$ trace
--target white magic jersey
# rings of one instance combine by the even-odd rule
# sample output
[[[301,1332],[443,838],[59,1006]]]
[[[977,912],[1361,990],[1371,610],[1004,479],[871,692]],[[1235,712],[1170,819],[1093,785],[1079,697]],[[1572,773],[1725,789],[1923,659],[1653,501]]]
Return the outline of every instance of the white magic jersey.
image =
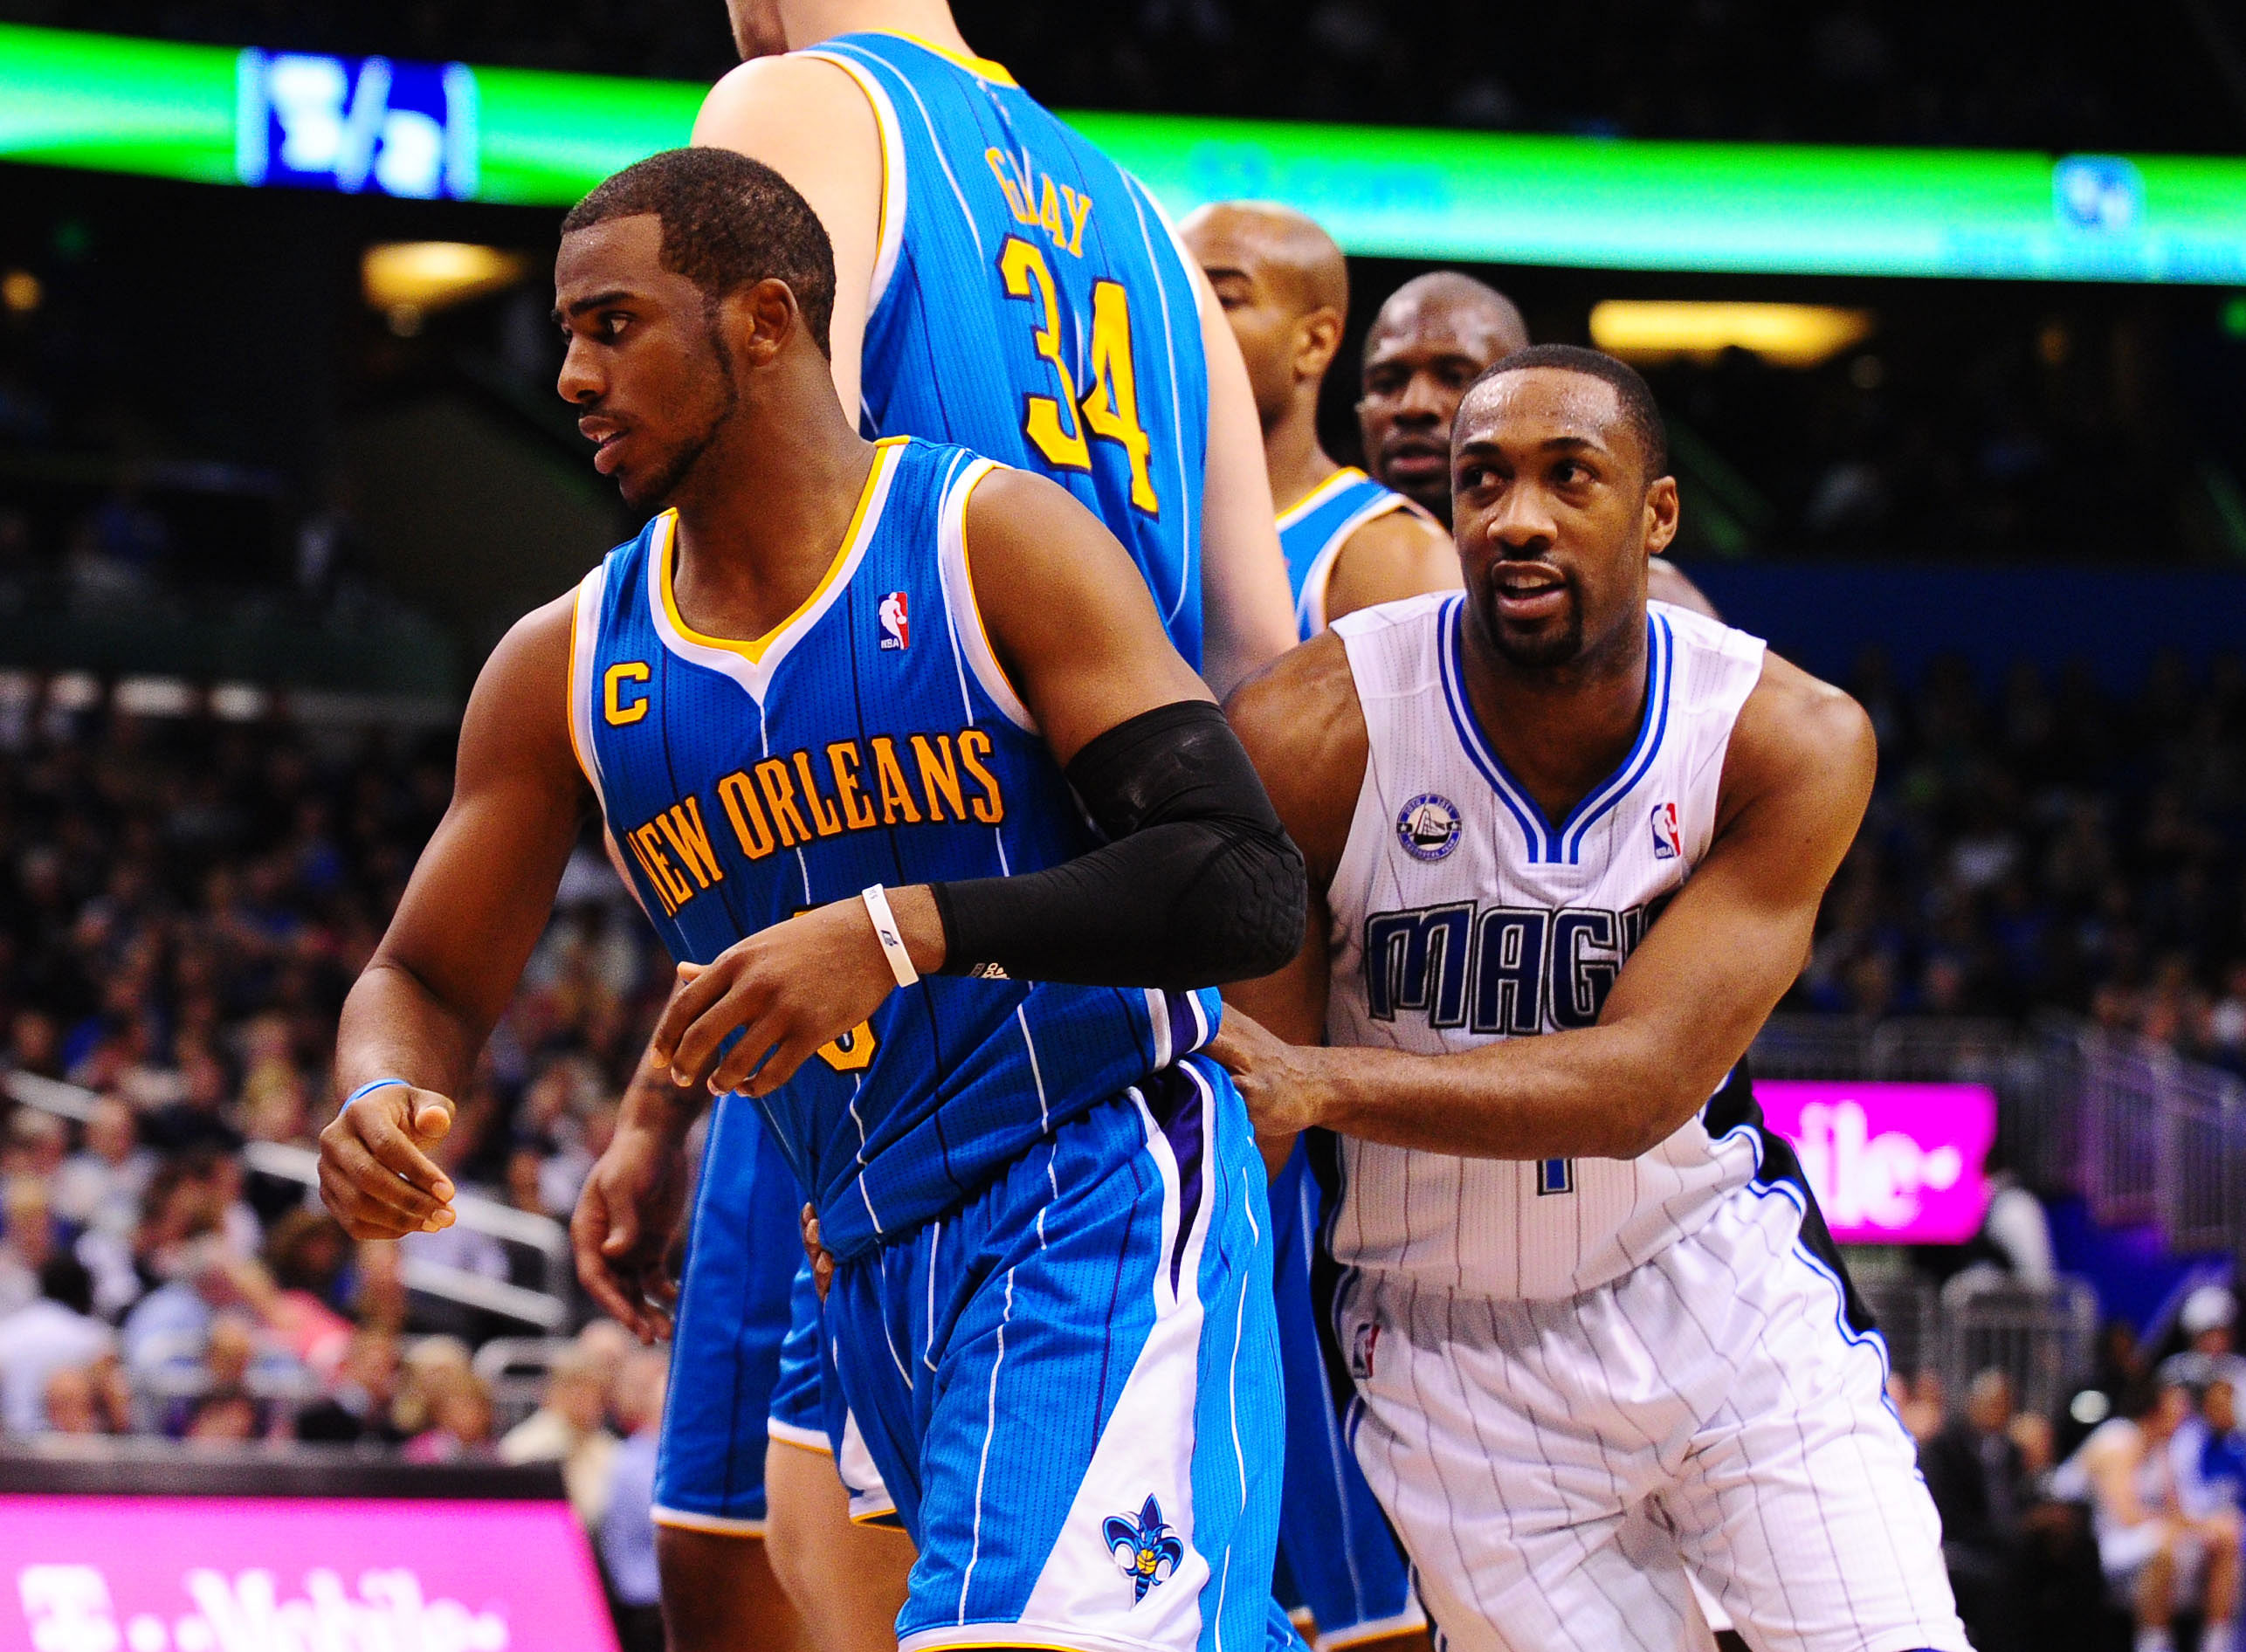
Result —
[[[1338,621],[1368,726],[1370,754],[1345,850],[1331,888],[1330,1042],[1436,1054],[1594,1023],[1621,965],[1710,846],[1729,734],[1763,664],[1763,642],[1675,606],[1649,604],[1649,687],[1640,731],[1622,763],[1560,823],[1550,823],[1483,735],[1464,693],[1460,666],[1460,595],[1448,593],[1368,609]],[[1342,1265],[1406,1274],[1492,1298],[1568,1298],[1614,1280],[1701,1225],[1756,1169],[1755,1143],[1745,1129],[1712,1139],[1698,1116],[1639,1159],[1519,1162],[1464,1158],[1341,1139],[1341,1200],[1331,1224],[1331,1250]]]

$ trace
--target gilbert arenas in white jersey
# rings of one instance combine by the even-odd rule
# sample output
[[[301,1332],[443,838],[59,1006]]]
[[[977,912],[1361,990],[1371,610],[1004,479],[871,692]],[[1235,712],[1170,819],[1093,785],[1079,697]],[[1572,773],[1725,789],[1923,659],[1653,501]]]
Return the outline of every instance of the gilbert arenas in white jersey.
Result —
[[[1409,1551],[1439,1643],[1462,1652],[1708,1647],[1696,1579],[1759,1652],[1963,1652],[1932,1504],[1884,1392],[1885,1360],[1786,1144],[1763,1132],[1739,1063],[1806,955],[1819,898],[1854,835],[1871,785],[1872,740],[1860,708],[1736,630],[1645,597],[1646,564],[1674,535],[1678,502],[1653,400],[1632,369],[1588,350],[1540,346],[1498,362],[1465,398],[1454,436],[1455,522],[1466,589],[1362,609],[1242,688],[1231,712],[1311,870],[1310,941],[1287,972],[1236,989],[1220,1046],[1274,1153],[1306,1128],[1328,1183],[1333,1348],[1354,1379],[1353,1449]]]

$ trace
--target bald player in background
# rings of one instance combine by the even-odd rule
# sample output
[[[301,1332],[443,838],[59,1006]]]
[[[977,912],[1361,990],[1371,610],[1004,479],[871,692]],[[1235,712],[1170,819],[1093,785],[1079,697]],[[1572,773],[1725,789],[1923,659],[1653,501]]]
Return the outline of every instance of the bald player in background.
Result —
[[[1213,203],[1195,211],[1180,225],[1180,236],[1207,276],[1242,350],[1262,427],[1264,458],[1303,636],[1312,636],[1335,619],[1363,607],[1459,586],[1457,555],[1440,522],[1405,495],[1327,455],[1319,439],[1315,421],[1322,383],[1341,345],[1350,299],[1347,265],[1340,249],[1314,219],[1275,202]]]
[[[1364,345],[1361,398],[1357,408],[1368,470],[1373,478],[1409,498],[1448,527],[1451,521],[1450,437],[1457,407],[1468,387],[1495,361],[1529,347],[1532,341],[1522,313],[1509,297],[1460,271],[1437,270],[1415,278],[1395,289],[1377,313]],[[1649,596],[1714,618],[1721,618],[1711,601],[1664,555],[1649,565]]]

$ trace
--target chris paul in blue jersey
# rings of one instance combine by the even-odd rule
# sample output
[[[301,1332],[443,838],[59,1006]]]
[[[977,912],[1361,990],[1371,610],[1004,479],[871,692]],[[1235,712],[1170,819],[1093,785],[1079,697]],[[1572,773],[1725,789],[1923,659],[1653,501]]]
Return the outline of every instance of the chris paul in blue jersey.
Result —
[[[570,343],[559,386],[628,500],[662,513],[579,588],[519,623],[484,669],[464,723],[454,800],[341,1019],[336,1067],[348,1102],[322,1138],[323,1192],[354,1235],[381,1237],[448,1225],[452,1186],[428,1157],[539,933],[580,822],[595,811],[685,976],[654,1041],[675,1082],[751,1098],[839,1261],[825,1312],[834,1438],[861,1441],[920,1553],[897,1629],[901,1647],[1186,1648],[1261,1640],[1278,1511],[1279,1400],[1263,1171],[1237,1091],[1196,1050],[1215,1032],[1214,983],[1275,968],[1300,940],[1302,864],[1202,684],[1175,652],[1126,552],[1063,490],[954,447],[861,438],[835,401],[825,352],[833,259],[816,216],[777,175],[743,156],[674,150],[618,174],[570,215],[556,266],[556,314]]]

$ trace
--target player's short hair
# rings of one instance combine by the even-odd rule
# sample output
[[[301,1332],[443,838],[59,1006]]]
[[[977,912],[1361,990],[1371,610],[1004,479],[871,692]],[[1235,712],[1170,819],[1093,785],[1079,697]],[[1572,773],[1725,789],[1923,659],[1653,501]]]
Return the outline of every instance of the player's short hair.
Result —
[[[1506,373],[1533,368],[1554,368],[1598,378],[1614,388],[1624,419],[1642,444],[1645,461],[1645,477],[1650,479],[1667,474],[1669,463],[1665,423],[1649,384],[1633,367],[1601,351],[1573,345],[1550,343],[1532,346],[1499,359],[1477,377],[1460,403],[1461,410],[1481,385]]]
[[[792,290],[810,336],[823,354],[830,354],[830,328],[837,282],[830,239],[810,203],[773,169],[734,150],[699,147],[661,151],[610,176],[570,210],[561,226],[563,236],[614,219],[652,214],[662,224],[661,266],[692,280],[712,302],[765,279],[782,279]]]

